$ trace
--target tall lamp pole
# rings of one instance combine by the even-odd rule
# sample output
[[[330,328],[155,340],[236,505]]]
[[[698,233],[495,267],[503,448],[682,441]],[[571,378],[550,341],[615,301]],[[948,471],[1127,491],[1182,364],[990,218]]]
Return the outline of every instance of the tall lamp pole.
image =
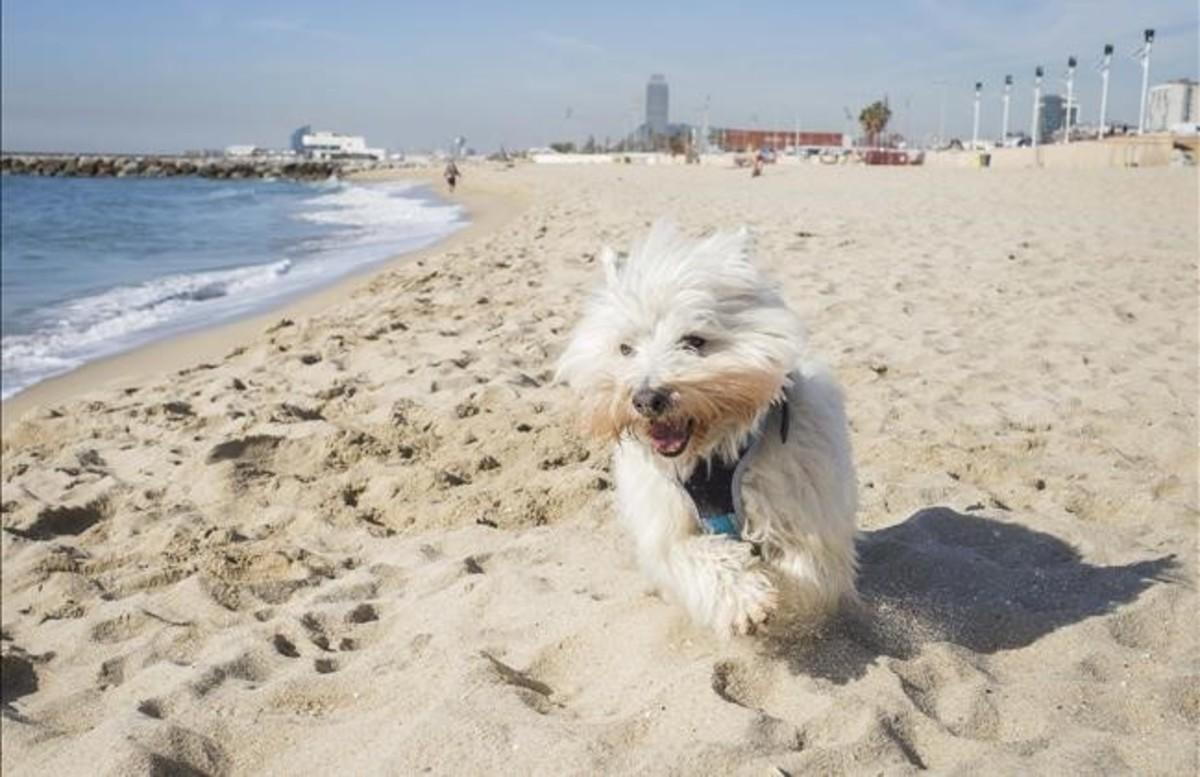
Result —
[[[1144,134],[1147,109],[1148,80],[1149,78],[1150,56],[1155,33],[1154,29],[1146,29],[1144,33],[1144,46],[1138,51],[1142,65],[1142,76],[1141,97],[1139,105],[1139,114],[1138,135]]]
[[[1105,138],[1107,128],[1106,121],[1106,117],[1109,82],[1109,74],[1114,48],[1112,44],[1105,44],[1103,58],[1101,65],[1102,91],[1100,103],[1099,128],[1099,139]]]
[[[975,82],[973,114],[973,122],[972,149],[977,149],[978,145],[978,140],[980,117],[980,102],[981,98],[982,82]]]
[[[1031,124],[1031,131],[1032,145],[1035,149],[1038,144],[1038,123],[1042,81],[1044,73],[1042,66],[1037,66],[1035,70],[1035,78],[1033,96],[1033,104]]]
[[[1002,147],[1006,145],[1009,125],[1011,88],[1013,81],[1011,75],[1006,75],[1004,80],[1003,103],[1001,143]]]
[[[1063,120],[1063,124],[1062,139],[1063,143],[1070,144],[1070,111],[1075,105],[1075,66],[1076,64],[1074,56],[1068,56],[1067,61],[1067,118]]]
[[[1064,143],[1069,145],[1072,125],[1072,109],[1074,104],[1073,95],[1074,77],[1077,64],[1077,59],[1073,56],[1069,56],[1068,61],[1067,80],[1067,91],[1066,114],[1064,122]]]

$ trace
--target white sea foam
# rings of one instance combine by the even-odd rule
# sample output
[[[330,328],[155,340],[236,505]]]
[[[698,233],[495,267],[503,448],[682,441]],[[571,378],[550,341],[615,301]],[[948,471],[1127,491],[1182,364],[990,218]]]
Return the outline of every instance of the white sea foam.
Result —
[[[308,200],[295,218],[331,227],[330,234],[304,250],[300,259],[283,258],[269,263],[214,271],[169,275],[135,285],[120,286],[57,304],[39,313],[37,325],[27,332],[7,335],[0,340],[1,394],[4,398],[38,381],[108,355],[169,335],[259,311],[387,257],[422,247],[464,225],[459,207],[422,199],[408,184],[356,185],[332,182],[318,184],[319,195]],[[217,190],[217,198],[243,194],[236,190]]]
[[[459,208],[434,203],[426,200],[399,196],[415,188],[409,184],[391,184],[387,186],[342,186],[312,201],[313,209],[301,215],[302,219],[315,223],[389,229],[411,230],[414,226],[425,228],[454,223],[460,219]]]
[[[238,187],[232,186],[219,189],[205,194],[198,199],[205,201],[235,200],[239,199],[243,200],[256,198],[256,191],[250,185]]]

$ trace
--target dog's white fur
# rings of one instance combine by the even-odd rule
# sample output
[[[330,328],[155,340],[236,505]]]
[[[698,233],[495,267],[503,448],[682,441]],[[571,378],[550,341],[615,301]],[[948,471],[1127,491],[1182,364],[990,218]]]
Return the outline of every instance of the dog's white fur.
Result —
[[[593,433],[615,440],[614,467],[618,514],[635,541],[639,562],[654,584],[682,604],[693,618],[723,635],[749,632],[775,609],[783,595],[809,617],[827,613],[854,597],[856,485],[841,391],[828,370],[805,355],[803,332],[798,318],[751,263],[746,230],[689,242],[670,227],[659,225],[626,259],[604,249],[605,282],[592,298],[559,364],[559,375],[580,395]],[[718,456],[732,464],[746,444],[751,444],[741,481],[741,540],[701,532],[694,504],[682,485],[695,469]],[[650,423],[631,406],[633,393],[646,387],[662,389],[672,397],[668,416],[692,423],[694,431],[683,453],[671,458],[660,455],[649,442]],[[775,427],[783,411],[790,414],[787,440]],[[684,337],[704,337],[703,349],[686,347]]]

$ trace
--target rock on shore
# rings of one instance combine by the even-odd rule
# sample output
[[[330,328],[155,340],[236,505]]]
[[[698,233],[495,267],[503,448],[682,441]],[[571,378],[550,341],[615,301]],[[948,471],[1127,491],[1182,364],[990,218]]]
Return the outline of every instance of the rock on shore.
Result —
[[[374,166],[359,160],[334,161],[258,159],[236,159],[221,157],[195,157],[140,155],[13,155],[0,156],[0,174],[70,177],[169,177],[194,175],[208,178],[231,179],[276,177],[303,180],[318,180]]]

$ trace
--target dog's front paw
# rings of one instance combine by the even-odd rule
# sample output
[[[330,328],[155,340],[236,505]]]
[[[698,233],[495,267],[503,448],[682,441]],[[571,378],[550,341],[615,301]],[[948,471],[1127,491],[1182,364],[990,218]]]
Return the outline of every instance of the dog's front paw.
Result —
[[[735,574],[722,580],[714,606],[708,613],[708,625],[722,637],[741,636],[754,633],[756,629],[766,623],[774,611],[778,595],[772,582],[762,571],[751,567],[740,570]]]
[[[729,631],[738,635],[752,634],[760,626],[764,625],[777,605],[777,591],[767,575],[757,570],[746,570],[730,587]]]
[[[712,535],[701,535],[693,538],[677,549],[668,568],[671,573],[668,586],[687,608],[695,621],[708,626],[721,637],[751,633],[768,619],[778,602],[775,584],[754,554],[750,544]]]

